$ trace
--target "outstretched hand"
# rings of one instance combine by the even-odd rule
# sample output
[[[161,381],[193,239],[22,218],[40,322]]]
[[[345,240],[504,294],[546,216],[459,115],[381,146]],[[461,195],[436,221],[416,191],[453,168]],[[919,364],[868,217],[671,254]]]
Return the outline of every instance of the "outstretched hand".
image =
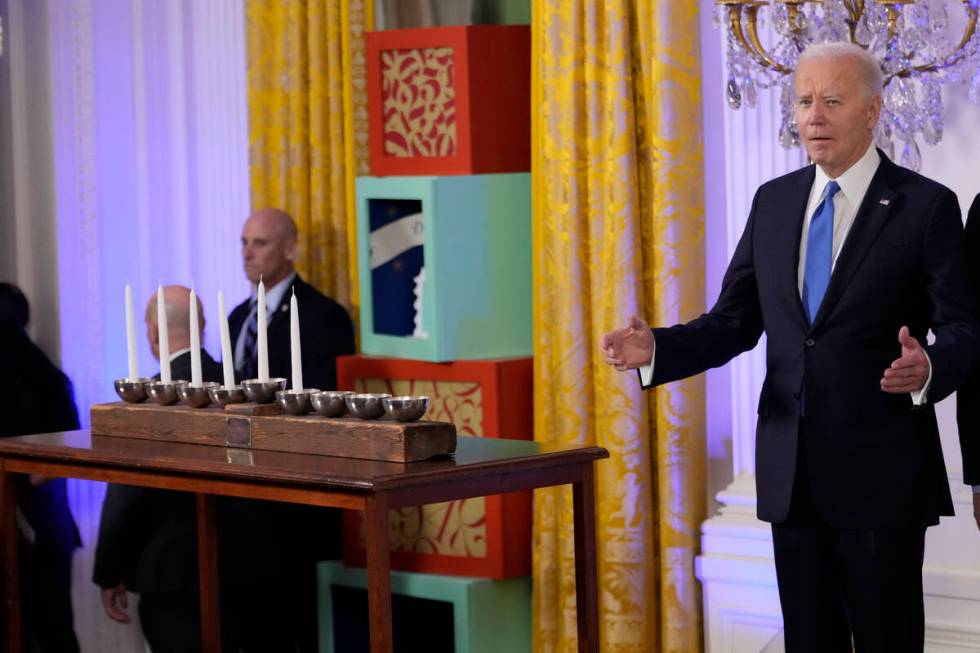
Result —
[[[897,394],[916,392],[922,389],[928,379],[930,367],[928,358],[923,347],[915,338],[911,336],[907,326],[902,326],[898,338],[901,345],[901,356],[892,363],[890,367],[886,369],[880,382],[881,389],[885,392]]]
[[[973,496],[973,500],[974,516],[979,530],[980,528],[980,494],[974,492]]]
[[[653,356],[655,343],[653,334],[646,322],[632,314],[624,328],[614,330],[602,336],[600,344],[607,363],[614,366],[617,370],[622,371],[633,369],[649,364]]]

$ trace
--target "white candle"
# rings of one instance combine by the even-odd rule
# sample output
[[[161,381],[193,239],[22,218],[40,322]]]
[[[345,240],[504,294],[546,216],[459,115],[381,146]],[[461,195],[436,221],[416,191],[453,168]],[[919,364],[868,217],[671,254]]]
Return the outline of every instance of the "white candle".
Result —
[[[292,387],[293,391],[302,391],[303,385],[301,347],[298,306],[296,296],[294,291],[290,301],[290,333],[291,353]]]
[[[158,286],[157,297],[158,343],[161,372],[161,381],[165,383],[172,382],[170,362],[170,358],[168,334],[164,294],[162,286]]]
[[[201,365],[200,330],[196,295],[193,288],[190,293],[190,316],[189,325],[190,331],[191,377],[191,385],[195,387],[202,387],[203,383]]]
[[[139,377],[138,372],[135,328],[132,299],[132,293],[131,286],[127,284],[125,290],[126,325],[127,339],[129,381],[136,381]]]
[[[257,323],[257,356],[258,378],[260,382],[269,382],[268,356],[267,335],[267,318],[264,282],[260,279],[258,286],[257,311],[256,315]]]
[[[225,387],[231,387],[235,385],[234,376],[234,363],[231,351],[230,335],[224,301],[223,292],[219,289],[218,294],[219,320],[221,341],[224,382]]]

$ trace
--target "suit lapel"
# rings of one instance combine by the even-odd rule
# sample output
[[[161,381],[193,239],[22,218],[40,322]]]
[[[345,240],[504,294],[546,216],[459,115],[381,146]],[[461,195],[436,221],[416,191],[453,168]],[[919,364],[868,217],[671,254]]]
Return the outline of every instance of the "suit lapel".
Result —
[[[825,294],[811,329],[819,327],[836,305],[886,222],[897,195],[891,188],[890,182],[892,163],[882,154],[880,164],[865,195],[836,263]]]
[[[780,295],[788,301],[790,306],[794,306],[794,314],[805,328],[808,322],[799,292],[798,277],[802,232],[807,204],[815,175],[815,169],[813,165],[802,170],[795,182],[795,187],[787,198],[785,219],[778,221],[782,229],[777,241],[776,251],[786,253],[778,267],[777,281]]]

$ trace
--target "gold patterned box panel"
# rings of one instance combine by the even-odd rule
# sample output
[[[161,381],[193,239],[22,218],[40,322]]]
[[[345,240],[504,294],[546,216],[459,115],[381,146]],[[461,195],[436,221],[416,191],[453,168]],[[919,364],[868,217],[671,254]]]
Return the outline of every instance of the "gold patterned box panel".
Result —
[[[384,155],[395,157],[432,157],[455,156],[457,151],[457,134],[456,93],[454,83],[454,53],[452,47],[385,50],[381,52],[383,139]]]
[[[487,552],[486,497],[476,498],[390,510],[389,516],[389,537],[392,551],[478,558],[486,558]],[[359,392],[381,392],[396,395],[424,395],[431,399],[424,419],[453,422],[461,435],[478,435],[482,433],[482,393],[480,385],[474,382],[418,380],[356,379],[355,390]],[[364,546],[366,526],[362,518],[359,528],[359,540]]]

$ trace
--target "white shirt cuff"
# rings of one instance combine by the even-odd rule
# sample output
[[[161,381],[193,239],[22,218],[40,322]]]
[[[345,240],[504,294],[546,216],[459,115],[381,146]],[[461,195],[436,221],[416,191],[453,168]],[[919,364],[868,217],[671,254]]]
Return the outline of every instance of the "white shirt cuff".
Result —
[[[655,344],[653,353],[649,364],[638,368],[642,386],[645,387],[651,385],[653,376],[655,357]]]
[[[927,353],[923,351],[926,356],[929,367],[929,373],[926,381],[923,387],[919,390],[910,393],[912,401],[914,406],[923,406],[927,401],[927,394],[931,384],[932,372],[931,360],[929,358]]]

